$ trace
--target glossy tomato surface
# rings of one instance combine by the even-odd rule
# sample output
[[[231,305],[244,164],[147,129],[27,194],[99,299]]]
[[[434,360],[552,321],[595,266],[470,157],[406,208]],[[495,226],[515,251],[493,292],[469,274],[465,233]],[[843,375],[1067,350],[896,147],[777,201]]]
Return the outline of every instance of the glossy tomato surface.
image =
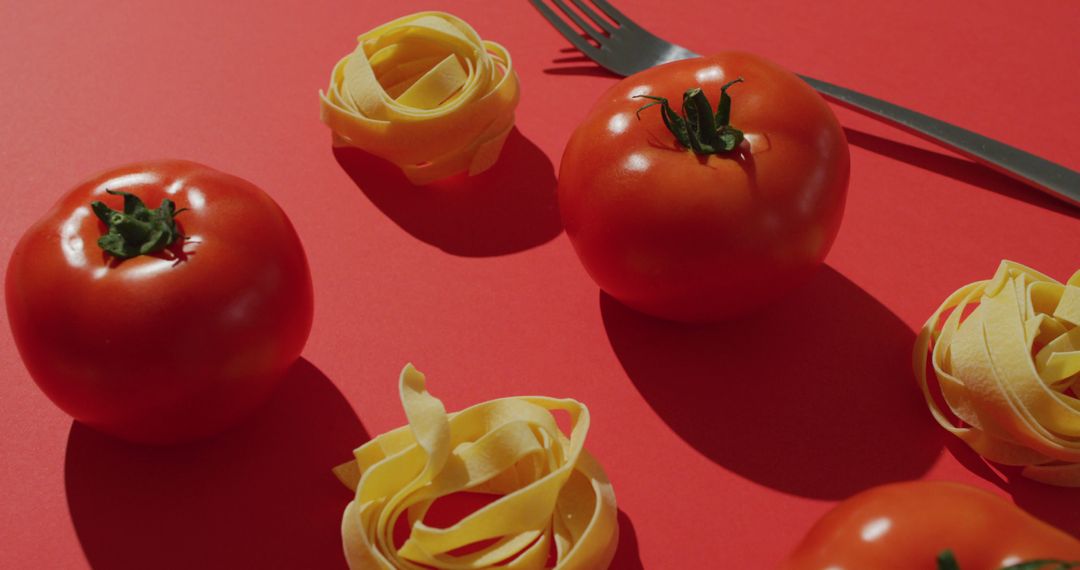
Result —
[[[841,223],[849,175],[849,155],[844,133],[825,101],[794,74],[763,58],[746,53],[725,53],[670,63],[630,76],[606,91],[573,134],[563,154],[557,194],[565,228],[585,268],[602,289],[625,304],[651,315],[682,321],[709,321],[748,312],[773,300],[807,280],[829,250]],[[731,124],[747,137],[734,153],[698,155],[679,144],[662,121],[659,106],[637,112],[648,100],[634,96],[666,97],[677,111],[687,88],[701,87],[714,107],[718,103],[721,85],[740,77],[745,81],[731,86]]]
[[[194,439],[223,430],[264,402],[303,348],[311,327],[313,308],[311,276],[301,242],[285,214],[269,196],[248,181],[189,161],[159,161],[130,165],[96,176],[75,187],[25,233],[13,253],[6,276],[6,305],[18,349],[29,372],[49,398],[74,418],[100,430],[132,441],[162,443]],[[175,217],[183,238],[159,253],[120,260],[106,254],[96,243],[107,227],[91,211],[90,202],[98,200],[119,211],[124,199],[105,190],[133,193],[154,209],[167,197],[186,210]]]
[[[841,503],[818,521],[792,554],[781,566],[781,570],[935,570],[937,556],[948,548],[962,570],[996,570],[1022,562],[1051,559],[1080,562],[1080,541],[1034,517],[993,494],[970,486],[946,482],[908,482],[881,486],[858,494]]]

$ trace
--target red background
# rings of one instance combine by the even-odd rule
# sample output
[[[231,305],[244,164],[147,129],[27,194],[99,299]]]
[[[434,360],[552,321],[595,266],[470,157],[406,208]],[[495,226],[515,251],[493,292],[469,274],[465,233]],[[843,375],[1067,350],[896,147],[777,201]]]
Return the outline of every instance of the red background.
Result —
[[[990,468],[935,426],[919,398],[907,363],[915,330],[949,291],[990,275],[1005,257],[1063,279],[1080,267],[1078,213],[1012,181],[865,118],[837,110],[852,145],[852,175],[846,217],[825,269],[801,292],[755,318],[712,327],[684,327],[639,316],[600,294],[579,264],[559,224],[552,193],[562,146],[595,97],[616,80],[561,51],[568,45],[523,0],[365,1],[6,1],[0,20],[0,192],[0,260],[5,264],[17,237],[72,184],[107,167],[147,158],[185,157],[249,178],[287,209],[307,248],[316,288],[316,323],[303,358],[272,403],[251,421],[218,439],[177,448],[153,449],[124,445],[74,424],[39,393],[20,362],[4,320],[0,336],[0,568],[306,568],[343,566],[337,528],[348,495],[328,472],[369,436],[402,424],[395,379],[404,362],[415,362],[451,410],[494,397],[535,393],[579,398],[594,411],[588,446],[607,468],[618,495],[623,533],[617,568],[771,567],[835,501],[878,483],[918,478],[959,480],[992,490],[1080,536],[1080,490],[1051,489]],[[1080,169],[1077,1],[980,2],[976,0],[681,2],[676,6],[638,0],[617,0],[624,11],[660,35],[703,53],[732,47],[760,53],[794,70],[878,95]],[[452,11],[510,49],[524,88],[517,128],[497,169],[460,188],[409,189],[393,171],[354,152],[334,152],[318,114],[317,92],[360,31],[422,8]]]

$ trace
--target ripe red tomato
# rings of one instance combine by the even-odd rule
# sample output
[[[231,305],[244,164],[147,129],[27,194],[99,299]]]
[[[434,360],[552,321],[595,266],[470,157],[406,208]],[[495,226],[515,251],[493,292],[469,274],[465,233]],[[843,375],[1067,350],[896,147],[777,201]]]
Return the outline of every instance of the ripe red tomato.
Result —
[[[311,276],[301,243],[286,215],[269,196],[248,181],[188,161],[160,161],[130,165],[97,176],[79,184],[28,230],[14,250],[6,276],[6,305],[16,344],[32,377],[54,403],[78,420],[97,429],[132,441],[161,443],[189,440],[215,433],[238,421],[265,401],[303,348],[311,327],[313,308]],[[160,212],[142,210],[125,219],[119,212],[136,201],[106,191],[131,193],[152,210],[173,200],[178,211],[173,224]],[[124,241],[129,247],[152,242],[165,249],[124,259]],[[100,216],[116,221],[118,230],[110,232]],[[107,254],[97,242],[104,239],[118,254]]]
[[[742,53],[725,53],[665,64],[625,78],[602,96],[570,138],[562,159],[557,196],[566,231],[586,269],[602,289],[628,306],[652,315],[682,321],[709,321],[743,313],[764,305],[807,280],[829,250],[840,226],[849,176],[849,155],[844,133],[825,101],[796,75],[758,56]],[[739,78],[743,80],[725,88],[730,98],[730,125],[746,136],[732,151],[701,155],[683,145],[665,125],[665,113],[660,106],[642,109],[643,105],[664,97],[677,109],[687,90],[699,86],[712,106],[719,107],[721,87]],[[693,120],[701,105],[688,113]],[[722,140],[733,130],[721,129]]]
[[[860,493],[842,502],[818,521],[791,555],[780,566],[781,570],[820,570],[830,568],[888,570],[953,569],[976,570],[1073,568],[1077,566],[1049,563],[1055,559],[1080,564],[1080,541],[1021,510],[1014,505],[986,491],[955,483],[922,481],[884,485]],[[1035,560],[1048,560],[1040,565]],[[1025,562],[1030,566],[1014,566]]]

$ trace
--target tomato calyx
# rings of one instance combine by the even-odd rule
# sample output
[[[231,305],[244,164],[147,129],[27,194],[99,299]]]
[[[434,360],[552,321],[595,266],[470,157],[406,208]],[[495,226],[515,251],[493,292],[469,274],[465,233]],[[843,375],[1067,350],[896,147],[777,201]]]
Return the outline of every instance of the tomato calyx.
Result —
[[[637,95],[633,97],[652,100],[638,109],[636,113],[639,120],[641,111],[653,106],[661,106],[661,116],[668,130],[672,132],[682,146],[700,155],[729,153],[737,149],[744,139],[743,132],[730,125],[730,118],[732,101],[726,90],[733,85],[744,81],[741,76],[723,85],[715,114],[706,95],[700,87],[689,88],[683,93],[682,114],[675,112],[666,98],[648,95]]]
[[[1073,562],[1051,559],[1042,559],[1021,562],[1004,567],[1000,570],[1067,570],[1080,568],[1080,562]],[[960,567],[952,551],[947,549],[939,554],[937,558],[937,566],[938,570],[960,570]]]
[[[126,259],[142,255],[155,253],[168,247],[183,236],[176,225],[175,216],[187,208],[177,210],[173,201],[169,199],[163,199],[160,207],[156,209],[149,209],[139,197],[127,192],[106,190],[108,194],[123,196],[124,200],[123,211],[113,210],[101,201],[92,201],[91,207],[96,216],[107,226],[108,231],[98,239],[98,246],[107,253],[119,259]]]

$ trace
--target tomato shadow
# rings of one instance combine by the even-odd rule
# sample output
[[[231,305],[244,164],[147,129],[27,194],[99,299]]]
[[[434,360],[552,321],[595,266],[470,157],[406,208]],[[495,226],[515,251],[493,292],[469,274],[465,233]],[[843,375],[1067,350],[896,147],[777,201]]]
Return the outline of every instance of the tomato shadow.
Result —
[[[70,514],[87,560],[97,570],[175,569],[294,568],[345,568],[340,532],[341,515],[352,494],[333,477],[331,468],[351,458],[349,451],[370,439],[364,427],[334,384],[310,363],[302,359],[295,364],[271,401],[250,420],[222,435],[209,440],[172,447],[154,447],[131,444],[103,435],[77,422],[72,425],[66,453],[65,483]]]
[[[1001,466],[992,467],[966,444],[957,438],[948,436],[945,446],[949,453],[962,465],[974,474],[992,483],[1010,495],[1018,506],[1033,515],[1075,536],[1080,539],[1080,511],[1074,507],[1080,504],[1080,488],[1065,488],[1044,484],[1028,479],[1021,474],[1021,469],[1017,467]]]
[[[929,421],[909,366],[914,332],[876,299],[830,267],[823,267],[805,286],[777,305],[751,316],[715,325],[687,325],[660,320],[635,312],[602,293],[599,305],[609,340],[626,373],[649,404],[676,434],[716,463],[754,482],[791,494],[834,501],[881,483],[920,478],[939,457],[943,437]]]
[[[333,153],[339,164],[376,207],[412,236],[451,254],[468,257],[486,257],[510,254],[541,245],[557,237],[563,230],[556,199],[556,179],[553,165],[540,148],[526,138],[515,127],[508,137],[499,159],[491,169],[475,176],[460,175],[424,186],[413,186],[395,165],[356,148],[335,146]]]
[[[844,132],[850,144],[922,169],[1020,201],[1048,210],[1071,217],[1080,217],[1080,210],[1050,196],[1034,188],[980,164],[967,159],[917,147],[861,131],[845,127]]]

